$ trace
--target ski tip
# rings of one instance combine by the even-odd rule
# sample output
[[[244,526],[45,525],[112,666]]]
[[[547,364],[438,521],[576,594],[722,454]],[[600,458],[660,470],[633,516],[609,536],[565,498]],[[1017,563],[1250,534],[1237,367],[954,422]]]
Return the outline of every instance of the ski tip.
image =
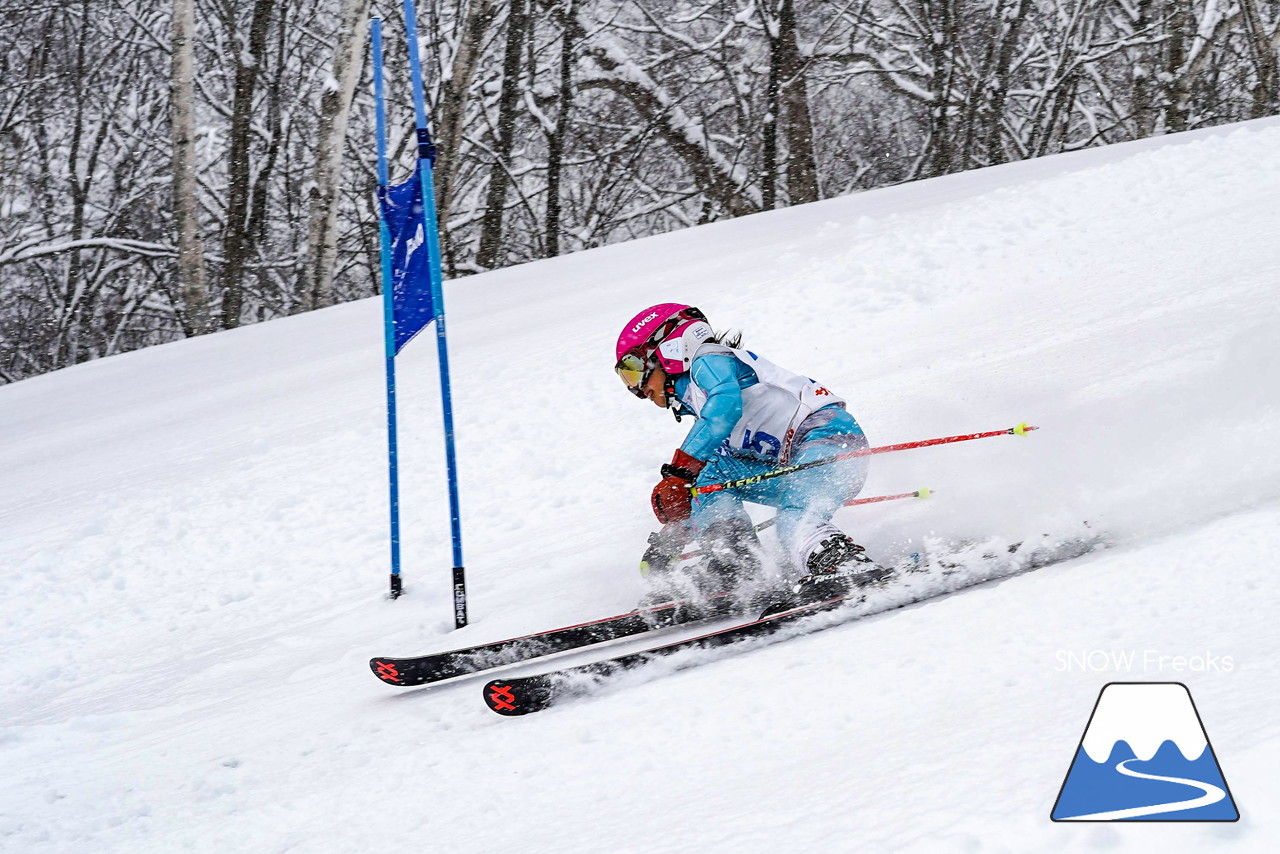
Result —
[[[392,659],[383,659],[376,658],[369,660],[370,667],[375,676],[387,684],[402,686],[408,684],[399,670],[397,662]]]
[[[521,716],[542,710],[552,705],[554,694],[549,683],[536,677],[510,680],[492,680],[484,686],[483,697],[489,708],[496,713],[505,716]]]

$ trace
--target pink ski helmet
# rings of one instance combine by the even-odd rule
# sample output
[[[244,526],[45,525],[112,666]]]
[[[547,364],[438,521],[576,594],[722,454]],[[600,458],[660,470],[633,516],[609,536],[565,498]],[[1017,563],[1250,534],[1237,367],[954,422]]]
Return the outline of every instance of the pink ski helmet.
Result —
[[[703,313],[697,308],[683,304],[665,303],[646,308],[627,323],[617,340],[615,369],[634,396],[644,397],[643,389],[655,367],[661,367],[666,374],[674,376],[687,371],[700,344],[712,336],[713,332]]]

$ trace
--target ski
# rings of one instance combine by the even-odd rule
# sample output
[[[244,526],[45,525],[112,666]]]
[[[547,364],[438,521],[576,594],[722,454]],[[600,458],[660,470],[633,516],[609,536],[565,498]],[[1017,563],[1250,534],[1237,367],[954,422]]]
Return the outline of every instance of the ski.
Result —
[[[1004,579],[1085,555],[1105,546],[1105,536],[1088,531],[1081,536],[1054,542],[1046,534],[1042,543],[1020,541],[1009,543],[971,542],[947,549],[930,561],[920,562],[916,556],[894,567],[895,577],[885,584],[855,590],[844,596],[806,604],[699,636],[630,653],[534,675],[490,680],[483,688],[483,699],[490,709],[503,716],[520,716],[547,709],[564,699],[591,694],[613,678],[669,656],[691,651],[715,648],[772,635],[786,629],[783,639],[810,633],[989,582]],[[699,661],[686,659],[677,662],[673,669],[691,667]]]
[[[545,656],[680,625],[686,625],[732,615],[739,607],[738,599],[726,594],[711,596],[704,604],[682,601],[661,604],[606,618],[509,639],[415,657],[375,657],[368,663],[375,676],[387,684],[403,687],[423,685]]]

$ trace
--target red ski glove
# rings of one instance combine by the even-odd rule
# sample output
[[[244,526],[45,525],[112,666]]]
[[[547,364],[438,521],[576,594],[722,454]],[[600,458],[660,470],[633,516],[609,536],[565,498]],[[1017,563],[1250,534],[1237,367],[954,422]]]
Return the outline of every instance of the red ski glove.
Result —
[[[692,493],[691,488],[699,473],[705,467],[705,462],[697,460],[678,448],[671,463],[661,467],[663,478],[652,491],[651,502],[656,517],[663,524],[687,520],[691,514]]]

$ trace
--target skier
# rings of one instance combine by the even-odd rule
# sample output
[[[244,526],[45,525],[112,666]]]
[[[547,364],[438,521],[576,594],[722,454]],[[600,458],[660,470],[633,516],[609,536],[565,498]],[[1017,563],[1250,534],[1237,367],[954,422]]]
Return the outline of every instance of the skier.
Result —
[[[651,505],[664,530],[652,536],[642,566],[655,586],[647,604],[681,595],[671,565],[688,539],[697,538],[705,557],[694,581],[704,595],[764,583],[761,545],[742,501],[777,507],[776,527],[791,581],[801,575],[793,589],[795,602],[828,598],[883,579],[888,574],[868,557],[862,547],[829,521],[837,509],[860,493],[866,477],[867,458],[851,458],[745,486],[694,495],[692,488],[750,478],[781,467],[824,459],[868,446],[862,429],[845,408],[845,402],[814,380],[790,372],[741,347],[741,336],[716,335],[700,310],[683,304],[665,303],[646,308],[625,325],[617,341],[615,370],[633,395],[674,411],[676,418],[692,414],[696,420],[651,494]]]

